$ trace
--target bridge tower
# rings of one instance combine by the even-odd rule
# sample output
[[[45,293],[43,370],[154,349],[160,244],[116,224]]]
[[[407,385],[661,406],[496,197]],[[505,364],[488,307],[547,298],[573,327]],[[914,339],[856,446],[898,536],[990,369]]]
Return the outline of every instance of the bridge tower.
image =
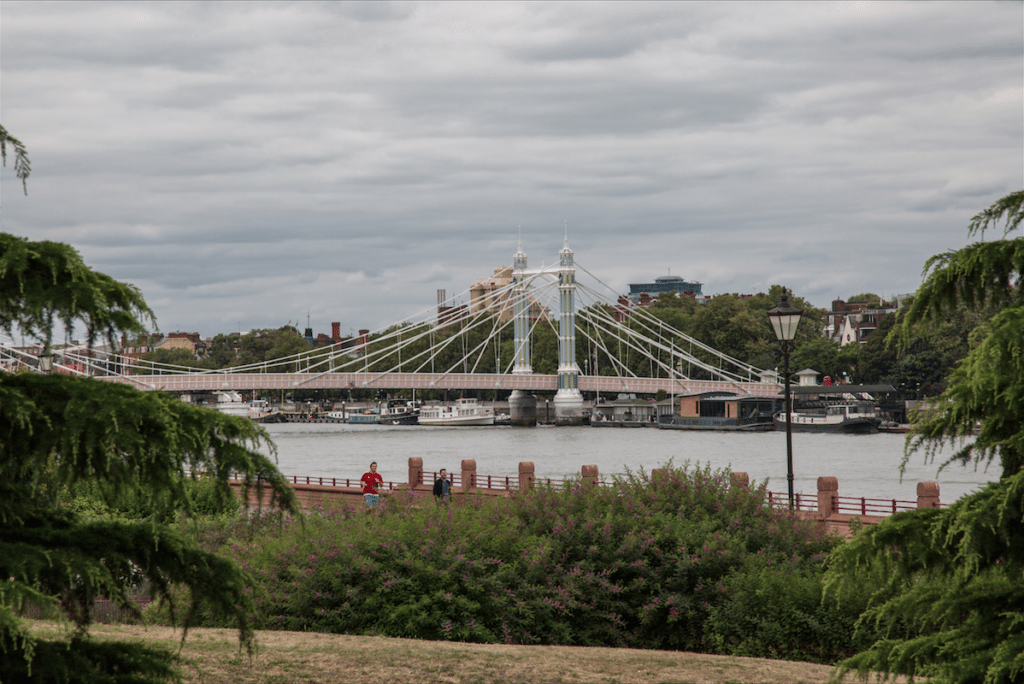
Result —
[[[575,296],[576,288],[573,252],[568,245],[567,235],[563,248],[559,253],[559,279],[560,313],[558,344],[559,354],[558,379],[558,389],[554,399],[556,424],[561,425],[577,425],[582,423],[583,398],[578,388],[578,379],[580,370],[576,363]]]
[[[513,259],[513,302],[514,356],[513,375],[532,375],[529,330],[526,271],[527,267],[527,255],[523,252],[520,238],[519,248]],[[535,426],[537,421],[536,409],[537,403],[536,397],[522,390],[514,390],[509,399],[511,425],[524,426]]]

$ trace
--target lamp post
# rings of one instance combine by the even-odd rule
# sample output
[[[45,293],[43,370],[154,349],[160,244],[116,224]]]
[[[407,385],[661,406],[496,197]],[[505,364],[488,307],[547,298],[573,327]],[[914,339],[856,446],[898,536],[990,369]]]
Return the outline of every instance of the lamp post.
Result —
[[[777,338],[780,341],[784,359],[784,382],[785,392],[784,397],[786,421],[787,468],[789,505],[791,511],[794,506],[794,499],[791,427],[791,402],[789,356],[802,311],[792,306],[785,288],[783,287],[779,305],[767,312]]]
[[[44,340],[42,352],[38,355],[38,370],[44,374],[49,374],[52,372],[53,364],[53,353],[49,334],[48,333],[45,340]]]

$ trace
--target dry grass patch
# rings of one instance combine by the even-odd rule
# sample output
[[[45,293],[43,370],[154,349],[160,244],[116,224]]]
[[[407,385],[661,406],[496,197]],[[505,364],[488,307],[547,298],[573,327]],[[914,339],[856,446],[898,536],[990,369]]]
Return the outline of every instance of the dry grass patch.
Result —
[[[180,654],[185,681],[207,684],[304,684],[308,683],[387,684],[406,682],[417,684],[538,684],[542,683],[593,684],[811,684],[828,682],[834,668],[818,664],[666,651],[550,646],[514,646],[425,641],[405,639],[275,631],[258,632],[258,653],[251,659],[239,651],[237,630],[204,628],[190,630]],[[170,628],[117,625],[93,625],[89,634],[100,640],[143,640],[148,644],[178,650],[182,632]],[[51,632],[59,629],[54,623],[38,622],[34,629],[38,632]]]

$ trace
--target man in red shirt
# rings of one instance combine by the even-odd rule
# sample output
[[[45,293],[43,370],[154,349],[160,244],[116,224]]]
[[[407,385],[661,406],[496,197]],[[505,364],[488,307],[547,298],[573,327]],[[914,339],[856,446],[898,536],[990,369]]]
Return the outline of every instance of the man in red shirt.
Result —
[[[378,506],[379,502],[379,498],[378,487],[382,486],[383,482],[382,477],[377,472],[377,463],[375,461],[370,464],[370,471],[363,474],[360,479],[363,484],[363,493],[366,504],[370,508]]]

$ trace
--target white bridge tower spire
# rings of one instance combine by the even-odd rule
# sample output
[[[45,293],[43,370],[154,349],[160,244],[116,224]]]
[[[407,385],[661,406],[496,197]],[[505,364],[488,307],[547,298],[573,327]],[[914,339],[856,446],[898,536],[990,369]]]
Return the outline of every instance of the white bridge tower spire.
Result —
[[[530,353],[529,325],[528,316],[529,304],[527,300],[526,290],[527,286],[526,280],[527,256],[523,251],[520,237],[519,248],[513,259],[513,316],[515,355],[513,374],[523,375],[532,373]]]
[[[514,355],[513,375],[532,375],[528,313],[530,308],[527,293],[527,256],[522,249],[522,243],[520,234],[519,248],[513,259],[513,305]],[[509,397],[510,420],[513,425],[528,426],[536,425],[536,410],[537,400],[535,396],[522,390],[514,390]]]
[[[576,355],[575,299],[576,287],[573,251],[569,248],[567,234],[563,248],[559,253],[559,279],[560,313],[558,344],[559,355],[558,378],[558,389],[554,399],[556,419],[556,423],[562,425],[582,424],[583,398],[578,388],[579,368],[575,361]]]

